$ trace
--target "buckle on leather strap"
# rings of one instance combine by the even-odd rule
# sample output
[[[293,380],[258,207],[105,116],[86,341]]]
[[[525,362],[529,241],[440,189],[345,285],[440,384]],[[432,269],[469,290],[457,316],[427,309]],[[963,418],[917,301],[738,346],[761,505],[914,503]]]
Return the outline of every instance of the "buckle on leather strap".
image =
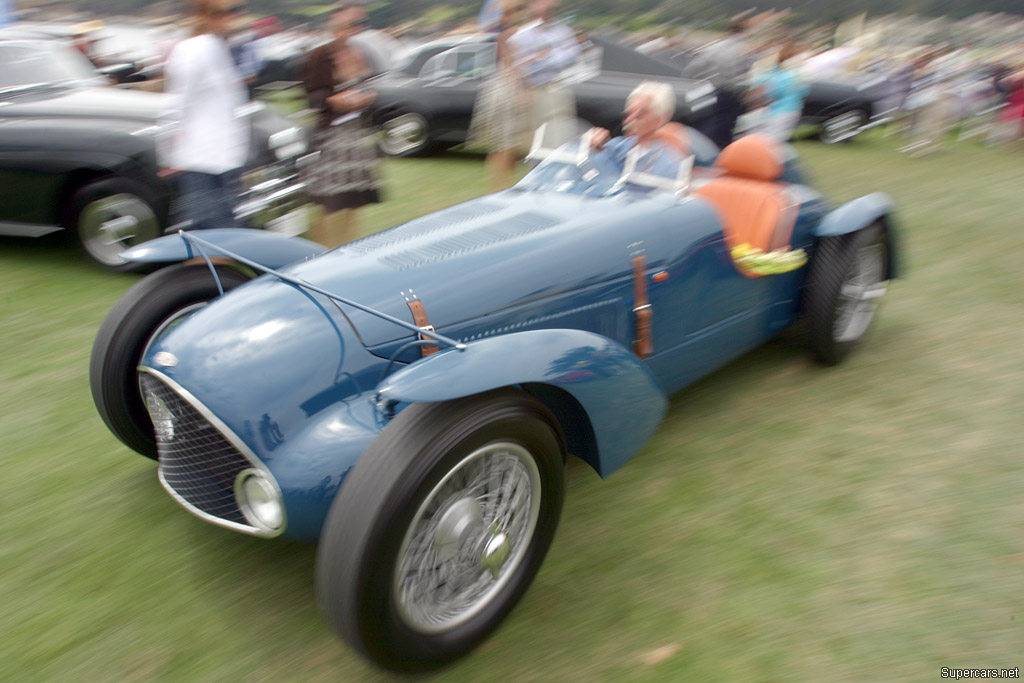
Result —
[[[414,323],[419,329],[429,333],[435,332],[434,326],[430,323],[424,307],[421,300],[415,299],[407,302],[414,319]],[[430,355],[439,351],[439,347],[435,345],[420,345],[421,357]],[[421,341],[430,341],[432,338],[422,333],[418,336]]]
[[[653,308],[649,301],[645,271],[647,266],[645,258],[642,254],[636,256],[632,259],[634,292],[634,306],[632,310],[634,315],[635,337],[633,344],[633,352],[642,359],[646,358],[653,353],[652,328]]]

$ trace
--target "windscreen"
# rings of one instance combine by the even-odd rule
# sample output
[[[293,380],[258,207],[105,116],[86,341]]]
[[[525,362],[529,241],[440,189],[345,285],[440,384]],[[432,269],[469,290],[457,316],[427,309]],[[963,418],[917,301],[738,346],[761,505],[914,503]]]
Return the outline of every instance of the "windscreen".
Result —
[[[63,45],[54,45],[15,43],[0,44],[0,90],[14,87],[41,84],[63,83],[75,81],[91,81],[95,79],[96,73],[91,64],[85,57],[71,48]]]

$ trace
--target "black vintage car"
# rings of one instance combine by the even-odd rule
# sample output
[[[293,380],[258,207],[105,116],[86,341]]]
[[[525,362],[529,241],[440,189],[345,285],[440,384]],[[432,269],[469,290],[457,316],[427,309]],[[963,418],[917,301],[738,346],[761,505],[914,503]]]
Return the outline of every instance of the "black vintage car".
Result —
[[[832,80],[816,79],[808,83],[809,88],[801,114],[799,125],[816,129],[819,139],[826,144],[832,144],[849,141],[863,130],[878,122],[879,118],[875,103],[878,98],[873,89],[852,83]],[[708,66],[698,66],[696,58],[700,53],[658,54],[659,61],[671,64],[683,74],[702,73]]]
[[[421,46],[400,59],[393,70],[374,79],[367,86],[378,93],[369,115],[381,131],[381,149],[393,157],[422,154],[439,147],[453,146],[466,140],[476,96],[485,78],[495,70],[496,48],[492,35],[468,35],[440,39]],[[714,100],[713,88],[706,82],[680,78],[677,71],[637,52],[608,43],[598,45],[589,54],[594,56],[594,62],[581,64],[578,73],[569,82],[574,94],[580,127],[602,126],[618,134],[627,95],[645,78],[655,78],[670,83],[676,91],[677,106],[674,120],[693,126],[709,113]]]
[[[126,248],[162,235],[173,221],[174,183],[159,176],[155,149],[161,111],[165,109],[166,95],[125,90],[108,86],[84,57],[65,42],[10,29],[0,30],[0,234],[36,237],[67,229],[90,258],[107,267],[121,269],[126,267],[119,254]],[[252,126],[251,145],[246,171],[247,186],[235,214],[252,227],[264,227],[298,205],[303,188],[294,173],[295,159],[307,150],[304,131],[256,103],[246,113]],[[289,221],[280,220],[269,227],[288,225]]]
[[[874,116],[874,106],[870,97],[865,91],[853,84],[833,81],[811,81],[799,124],[816,127],[821,141],[827,144],[833,144],[850,140],[867,127]]]

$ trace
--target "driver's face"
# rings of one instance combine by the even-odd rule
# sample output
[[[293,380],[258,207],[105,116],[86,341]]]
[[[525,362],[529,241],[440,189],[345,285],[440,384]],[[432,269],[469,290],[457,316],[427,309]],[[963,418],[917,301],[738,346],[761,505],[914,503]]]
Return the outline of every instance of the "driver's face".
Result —
[[[624,114],[623,127],[625,134],[637,137],[642,140],[651,137],[664,122],[661,117],[656,115],[652,106],[652,97],[648,95],[638,95],[628,103]]]

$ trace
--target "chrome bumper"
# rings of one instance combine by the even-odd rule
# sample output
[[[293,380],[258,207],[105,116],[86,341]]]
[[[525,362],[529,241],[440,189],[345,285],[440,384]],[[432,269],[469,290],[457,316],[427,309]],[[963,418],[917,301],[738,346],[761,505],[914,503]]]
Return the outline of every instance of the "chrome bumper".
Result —
[[[306,206],[308,202],[306,186],[297,173],[275,174],[272,167],[258,171],[263,177],[256,181],[243,179],[244,188],[232,210],[238,227],[270,230],[295,235],[305,232],[307,228]],[[190,229],[191,220],[178,220],[164,230],[165,234],[171,234]],[[172,204],[172,216],[181,214],[180,203],[176,209]],[[183,201],[179,196],[174,202]]]
[[[306,187],[297,174],[273,178],[258,182],[243,192],[234,208],[234,216],[239,223],[251,228],[274,229],[275,221],[280,224],[282,220],[303,208],[307,202]]]

